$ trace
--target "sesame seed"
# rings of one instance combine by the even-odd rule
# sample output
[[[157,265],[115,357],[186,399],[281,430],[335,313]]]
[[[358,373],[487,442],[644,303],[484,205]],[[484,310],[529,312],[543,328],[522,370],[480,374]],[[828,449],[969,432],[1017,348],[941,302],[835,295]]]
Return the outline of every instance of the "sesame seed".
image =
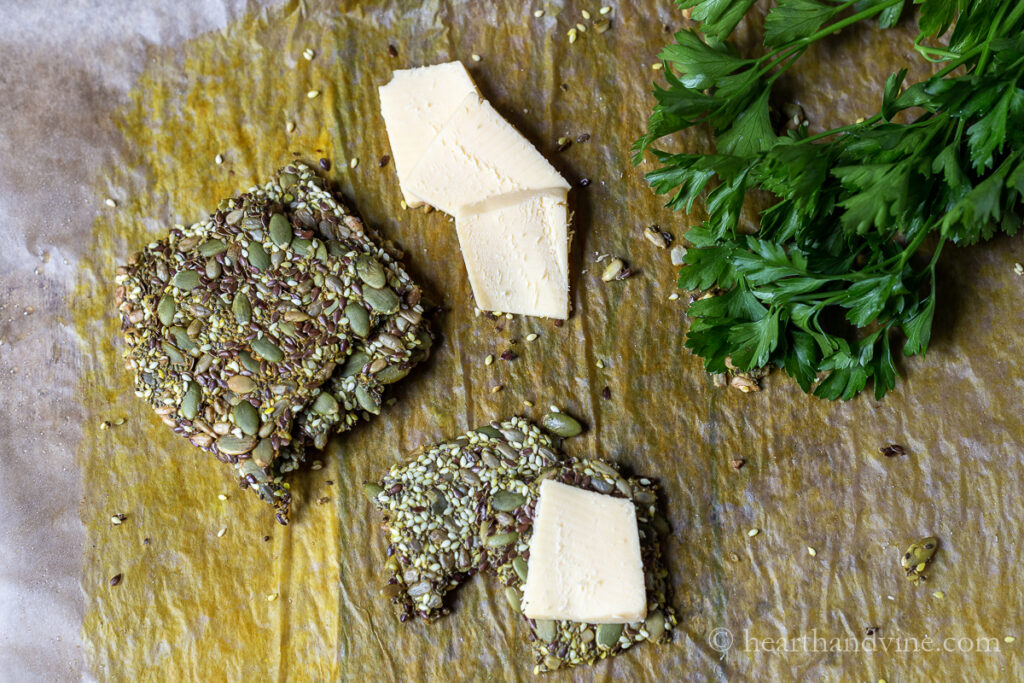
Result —
[[[601,15],[605,15],[609,13],[610,13],[612,8],[609,6],[604,6],[600,8],[599,12]]]
[[[349,164],[350,168],[354,168],[353,169],[357,167],[359,162],[358,158],[353,157],[350,161]]]
[[[812,547],[808,546],[807,549],[808,554],[812,557],[815,557],[817,553],[816,549]]]
[[[534,403],[532,401],[528,400],[524,400],[523,402],[524,406],[529,407],[533,407],[534,405]]]
[[[586,32],[586,27],[585,25],[581,23],[577,23],[576,25],[576,29],[580,32]]]
[[[753,537],[759,534],[760,532],[761,531],[757,528],[750,528],[747,533],[748,537]]]
[[[314,58],[316,54],[314,50],[307,48],[303,53],[303,57],[308,61],[310,61]]]
[[[590,12],[586,10],[582,10],[581,13],[582,17],[586,20],[588,20],[592,17]]]
[[[108,207],[115,208],[117,207],[117,204],[115,200],[111,198],[108,198],[104,200],[104,202]]]
[[[605,365],[603,361],[604,360],[598,359],[595,364],[598,369],[602,369],[606,366]]]
[[[489,366],[489,365],[493,364],[494,360],[494,358],[493,354],[489,354],[485,359],[485,365]]]
[[[406,210],[408,209],[408,205],[404,200],[400,202],[401,209]],[[479,310],[478,313],[479,315]]]
[[[945,593],[942,591],[934,591],[933,596],[937,599],[942,599],[945,597]]]
[[[278,597],[278,593],[272,593],[266,596],[268,597],[266,598],[268,602],[272,602],[276,600]]]
[[[537,340],[538,336],[535,332],[530,334],[526,336],[526,341],[532,341]]]
[[[110,521],[114,525],[121,525],[123,521],[121,517],[118,515],[113,515],[115,516],[112,516]]]
[[[539,18],[545,15],[543,10],[535,10],[533,14],[534,17]]]
[[[571,44],[575,42],[577,38],[577,30],[574,28],[569,30],[567,34],[569,43]]]
[[[226,534],[227,530],[227,527],[222,527],[217,534],[217,538],[222,537]]]
[[[558,406],[552,404],[549,407],[550,412],[554,412],[557,413],[561,412]]]
[[[315,99],[316,98],[320,95],[320,91],[316,90],[311,90],[307,92],[307,98],[311,99]]]
[[[224,494],[219,494],[218,497],[218,499],[222,501],[226,501],[228,498],[228,496]]]
[[[296,124],[292,121],[288,121],[286,124],[286,132],[292,132],[296,129]]]
[[[654,63],[656,64],[652,64],[651,69],[654,70],[661,70],[664,66],[660,63]]]
[[[503,390],[503,385],[496,385],[491,389],[491,393],[497,393]]]
[[[481,57],[479,54],[473,53],[471,56],[472,61],[476,62],[480,62],[481,61]]]
[[[1015,263],[1014,268],[1014,272],[1019,275],[1024,275],[1024,265],[1018,262],[1019,263]]]
[[[1003,640],[1004,640],[1005,643],[1009,644],[1015,642],[1016,638],[1013,636],[1005,636]]]
[[[311,470],[315,471],[319,470],[323,468],[323,463],[319,460],[315,460],[312,465]]]
[[[673,301],[677,300],[680,298],[678,293],[672,293],[668,298],[668,300]]]
[[[215,158],[215,164],[220,165],[224,163],[224,157],[223,155],[218,153]]]

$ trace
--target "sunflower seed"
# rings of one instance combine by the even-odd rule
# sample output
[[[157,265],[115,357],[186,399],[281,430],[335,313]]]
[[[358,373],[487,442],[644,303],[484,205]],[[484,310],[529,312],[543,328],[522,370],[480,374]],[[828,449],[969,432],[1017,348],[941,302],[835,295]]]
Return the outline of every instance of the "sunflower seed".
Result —
[[[256,440],[253,436],[238,437],[228,434],[218,438],[216,444],[219,451],[228,455],[241,455],[250,452],[256,444]]]
[[[235,375],[230,377],[227,381],[228,388],[237,394],[242,395],[247,394],[255,390],[257,386],[255,382],[249,377],[242,375]]]

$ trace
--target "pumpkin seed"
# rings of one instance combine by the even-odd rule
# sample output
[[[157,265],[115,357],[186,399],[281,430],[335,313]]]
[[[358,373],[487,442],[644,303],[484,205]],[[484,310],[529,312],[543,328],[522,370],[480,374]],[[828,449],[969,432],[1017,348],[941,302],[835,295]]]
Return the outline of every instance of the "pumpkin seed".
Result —
[[[270,258],[260,242],[254,240],[249,242],[246,253],[249,263],[254,267],[261,272],[265,271],[270,265]]]
[[[196,417],[201,396],[201,387],[194,381],[189,381],[185,392],[181,400],[180,409],[183,416],[188,420],[192,420]]]
[[[185,356],[181,354],[179,350],[171,344],[167,342],[163,342],[160,346],[172,364],[182,365],[186,362]]]
[[[375,377],[380,383],[385,385],[394,383],[404,378],[411,371],[411,367],[403,367],[399,364],[394,364],[386,367],[377,373]]]
[[[484,426],[474,430],[492,439],[501,439],[502,437],[501,433],[496,428],[489,426]]]
[[[506,532],[508,533],[497,534],[487,537],[484,544],[488,547],[493,548],[505,546],[514,542],[518,539],[519,534],[515,532]]]
[[[385,314],[391,314],[398,311],[400,302],[396,293],[389,288],[375,288],[367,286],[363,290],[363,295],[365,300],[375,311]]]
[[[297,239],[293,239],[291,243],[291,249],[303,256],[308,256],[311,245],[311,241],[306,239],[299,238]]]
[[[219,451],[228,455],[241,455],[250,452],[256,444],[256,439],[251,436],[238,437],[228,434],[218,438],[216,443]]]
[[[258,361],[256,361],[248,351],[241,351],[238,355],[239,361],[246,370],[255,374],[260,371],[260,365]]]
[[[233,410],[234,423],[246,434],[252,436],[257,434],[260,426],[260,421],[259,414],[255,407],[247,401],[243,400],[236,405]]]
[[[260,338],[251,340],[250,345],[252,350],[265,360],[274,363],[281,361],[284,356],[280,348],[266,339]]]
[[[358,351],[349,356],[341,370],[341,376],[344,378],[351,377],[360,373],[362,369],[369,361],[369,356],[364,352]]]
[[[297,175],[290,173],[282,173],[279,177],[279,185],[283,191],[295,185],[299,179]]]
[[[369,314],[364,307],[354,302],[348,304],[343,311],[345,316],[349,321],[351,331],[360,337],[364,338],[368,336],[370,332],[370,319]]]
[[[504,591],[506,599],[516,613],[521,613],[521,598],[518,589],[509,585]]]
[[[285,216],[279,213],[274,213],[269,220],[269,233],[272,241],[278,246],[283,248],[288,246],[291,242],[293,237],[292,227]]]
[[[521,557],[517,557],[512,560],[513,569],[522,582],[526,582],[528,575],[528,563]]]
[[[176,311],[176,305],[174,300],[170,293],[165,293],[158,302],[157,313],[159,319],[163,325],[168,326],[173,324]]]
[[[335,415],[339,410],[339,405],[335,398],[329,393],[325,391],[319,394],[312,407],[314,411],[323,415]]]
[[[518,508],[526,502],[526,498],[518,493],[505,490],[499,490],[492,495],[491,500],[491,507],[495,510],[505,512],[510,512]]]
[[[387,283],[386,273],[383,267],[378,261],[368,254],[361,254],[356,261],[356,271],[359,278],[370,287],[378,289],[385,287]]]
[[[195,270],[182,270],[175,274],[172,283],[177,289],[184,291],[189,291],[199,285],[200,276]]]
[[[557,633],[556,624],[554,620],[541,619],[536,620],[536,625],[535,629],[537,637],[541,640],[549,643],[554,641]]]
[[[242,395],[247,394],[256,389],[256,383],[249,377],[242,375],[232,375],[227,381],[228,388],[237,394]]]
[[[383,487],[374,483],[368,482],[363,484],[363,490],[364,494],[371,502],[375,502],[378,495],[384,491]]]
[[[271,441],[266,438],[261,439],[252,452],[252,459],[261,467],[268,467],[272,465],[274,457],[274,452]]]
[[[372,392],[360,383],[355,390],[355,396],[361,408],[366,411],[375,415],[380,413],[380,404],[378,399]]]
[[[227,248],[227,244],[221,240],[217,239],[210,239],[201,244],[198,249],[201,255],[208,258],[224,252]]]
[[[198,351],[198,347],[194,341],[188,336],[186,329],[179,326],[172,326],[169,330],[174,338],[178,348],[188,353]]]
[[[645,628],[648,633],[648,640],[655,641],[659,639],[665,632],[665,616],[659,609],[648,614],[645,623]]]
[[[580,423],[569,415],[559,412],[553,412],[544,416],[542,423],[544,428],[556,435],[565,438],[576,436],[582,432],[582,427]]]
[[[603,623],[597,625],[596,641],[599,647],[610,648],[616,644],[621,635],[624,628],[623,624]]]

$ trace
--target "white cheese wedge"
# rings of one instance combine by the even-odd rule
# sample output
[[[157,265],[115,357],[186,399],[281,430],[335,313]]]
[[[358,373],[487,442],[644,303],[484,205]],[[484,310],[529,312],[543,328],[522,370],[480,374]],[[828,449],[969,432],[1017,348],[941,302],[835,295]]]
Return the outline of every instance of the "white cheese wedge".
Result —
[[[565,189],[525,195],[510,195],[456,211],[456,227],[463,256],[477,306],[482,310],[561,319],[567,319],[569,306],[567,205]]]
[[[530,554],[522,607],[524,615],[532,619],[568,620],[591,623],[632,623],[646,618],[646,598],[643,569],[635,510],[631,501],[580,489],[550,480],[541,483],[530,545]]]
[[[438,65],[395,71],[389,84],[379,87],[380,104],[403,197],[409,207],[419,206],[424,202],[408,190],[406,178],[419,161],[428,146],[467,95],[477,92],[475,85],[462,63],[455,61]]]
[[[406,178],[404,187],[411,193],[437,208],[453,215],[461,208],[482,203],[501,196],[554,189],[569,190],[569,185],[542,155],[486,101],[473,92],[462,100],[435,138],[430,142],[416,166]]]

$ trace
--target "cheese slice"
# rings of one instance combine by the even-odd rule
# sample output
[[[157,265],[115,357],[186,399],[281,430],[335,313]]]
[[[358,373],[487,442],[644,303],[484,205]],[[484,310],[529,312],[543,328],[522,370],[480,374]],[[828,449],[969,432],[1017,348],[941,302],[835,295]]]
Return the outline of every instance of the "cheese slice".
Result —
[[[481,310],[564,319],[568,318],[569,298],[568,273],[568,245],[566,191],[560,189],[541,193],[510,195],[456,211],[456,229],[476,304]]]
[[[530,619],[566,620],[590,623],[633,623],[646,618],[646,597],[642,559],[634,504],[629,500],[583,490],[551,480],[541,482],[529,550],[528,571],[522,603],[523,614]]]
[[[437,65],[395,71],[389,84],[379,87],[380,105],[404,199],[408,206],[415,207],[423,203],[419,197],[408,191],[406,178],[419,161],[428,146],[467,95],[477,92],[475,85],[461,62],[456,61]]]
[[[485,100],[475,93],[471,93],[462,100],[440,131],[424,151],[416,166],[406,178],[404,186],[407,191],[439,209],[453,215],[462,207],[485,203],[500,196],[553,189],[569,190],[569,185],[542,155]]]

